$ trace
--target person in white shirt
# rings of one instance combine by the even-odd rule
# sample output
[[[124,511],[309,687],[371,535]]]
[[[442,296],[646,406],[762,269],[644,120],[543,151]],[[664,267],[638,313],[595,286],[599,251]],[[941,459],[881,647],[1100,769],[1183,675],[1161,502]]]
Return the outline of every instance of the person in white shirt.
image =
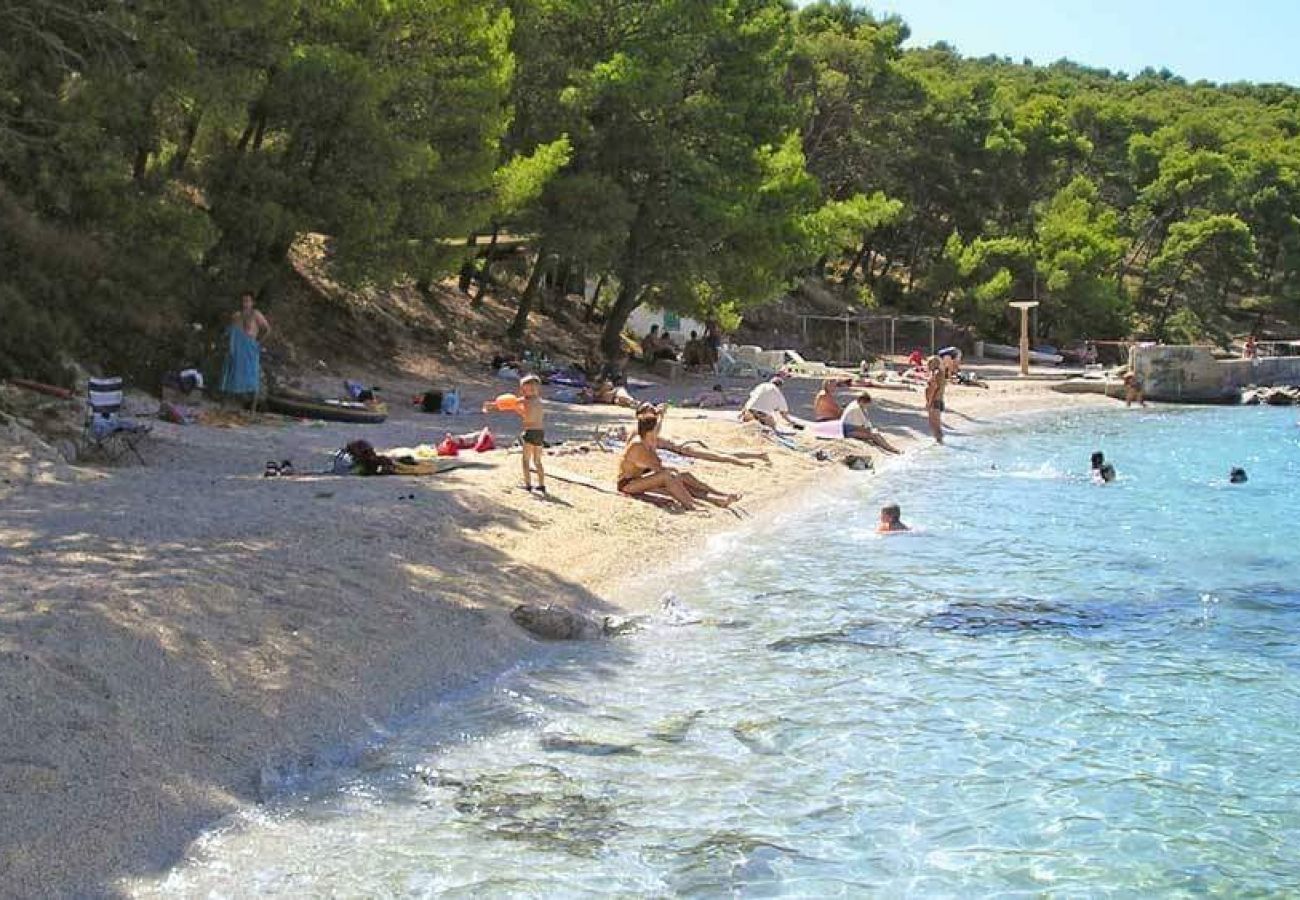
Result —
[[[868,410],[871,399],[867,392],[863,392],[852,402],[845,407],[840,420],[843,437],[864,441],[890,454],[898,454],[902,452],[887,442],[881,434],[871,426]]]
[[[761,383],[752,390],[741,412],[741,421],[757,421],[770,428],[776,428],[778,416],[796,430],[803,430],[804,426],[796,421],[790,416],[788,403],[781,389],[784,380],[779,376],[774,376],[769,381]]]

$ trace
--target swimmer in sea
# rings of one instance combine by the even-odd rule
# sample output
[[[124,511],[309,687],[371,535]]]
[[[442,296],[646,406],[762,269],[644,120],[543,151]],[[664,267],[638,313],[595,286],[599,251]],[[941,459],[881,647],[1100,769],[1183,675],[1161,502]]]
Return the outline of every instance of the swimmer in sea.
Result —
[[[1240,467],[1234,467],[1230,470],[1229,479],[1230,484],[1240,484],[1247,483],[1248,479],[1246,471]]]
[[[877,533],[882,534],[911,531],[901,520],[901,510],[898,504],[889,504],[881,508]]]
[[[1091,476],[1094,482],[1100,484],[1109,483],[1115,481],[1116,473],[1114,467],[1104,459],[1104,454],[1100,451],[1096,451],[1091,456]]]

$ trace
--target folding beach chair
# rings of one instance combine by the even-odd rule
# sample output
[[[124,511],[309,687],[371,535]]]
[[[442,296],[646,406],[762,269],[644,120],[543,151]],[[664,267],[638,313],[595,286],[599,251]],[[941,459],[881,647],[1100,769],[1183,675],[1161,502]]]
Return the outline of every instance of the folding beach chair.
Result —
[[[92,378],[88,379],[87,404],[87,414],[83,436],[83,451],[88,452],[98,452],[110,461],[115,461],[128,451],[142,464],[145,462],[136,445],[150,431],[149,426],[119,416],[123,403],[123,379],[119,377]]]

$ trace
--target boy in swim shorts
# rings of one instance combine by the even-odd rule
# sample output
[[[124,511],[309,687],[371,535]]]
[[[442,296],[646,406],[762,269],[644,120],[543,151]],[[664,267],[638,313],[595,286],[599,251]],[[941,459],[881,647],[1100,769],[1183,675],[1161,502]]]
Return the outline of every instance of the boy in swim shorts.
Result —
[[[541,396],[541,380],[535,375],[525,375],[520,380],[520,395],[517,399],[507,394],[483,405],[483,412],[516,412],[522,420],[523,430],[521,437],[524,486],[527,491],[533,491],[532,473],[536,472],[538,482],[537,491],[545,497],[546,491],[542,455],[545,447],[543,402]]]

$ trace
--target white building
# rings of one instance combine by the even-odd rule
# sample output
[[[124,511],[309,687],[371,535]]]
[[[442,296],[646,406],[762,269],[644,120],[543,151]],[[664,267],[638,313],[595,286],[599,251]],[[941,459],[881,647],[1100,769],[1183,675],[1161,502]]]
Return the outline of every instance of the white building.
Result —
[[[659,325],[661,331],[666,332],[674,343],[681,347],[688,339],[691,331],[695,331],[699,337],[703,337],[705,330],[704,323],[672,312],[641,305],[630,314],[626,328],[639,339],[647,333],[653,325]]]

